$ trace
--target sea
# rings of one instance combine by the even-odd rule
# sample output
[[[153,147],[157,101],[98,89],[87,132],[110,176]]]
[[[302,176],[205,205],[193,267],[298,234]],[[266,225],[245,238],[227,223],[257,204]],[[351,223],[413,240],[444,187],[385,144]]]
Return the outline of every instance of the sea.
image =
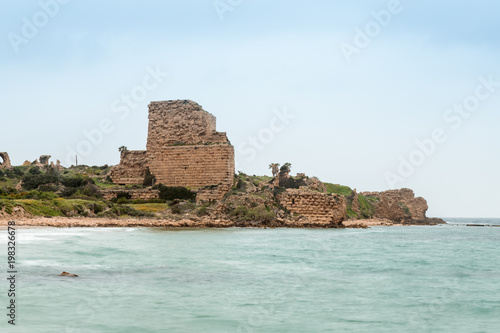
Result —
[[[500,225],[500,219],[450,219],[447,225],[430,226],[374,227],[367,229],[182,229],[124,228],[65,229],[47,228],[16,229],[15,278],[15,298],[8,297],[10,285],[7,262],[7,229],[0,230],[1,268],[3,278],[0,284],[0,332],[106,332],[237,333],[260,332],[272,333],[311,332],[465,332],[500,332],[500,227],[483,227],[467,225]],[[8,324],[11,298],[15,301],[15,325]],[[64,271],[80,276],[76,278],[57,276]]]

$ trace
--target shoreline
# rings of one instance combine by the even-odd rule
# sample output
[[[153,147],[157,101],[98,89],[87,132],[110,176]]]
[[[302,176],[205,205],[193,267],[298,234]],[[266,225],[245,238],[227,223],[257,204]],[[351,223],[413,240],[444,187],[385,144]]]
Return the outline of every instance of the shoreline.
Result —
[[[8,221],[15,221],[17,227],[79,228],[121,228],[125,227],[165,228],[230,228],[234,227],[261,228],[301,228],[305,229],[362,228],[369,228],[375,226],[407,226],[416,224],[408,224],[394,223],[387,219],[347,220],[343,222],[341,226],[334,226],[325,224],[303,223],[279,220],[271,223],[243,222],[239,222],[223,219],[190,219],[186,218],[177,220],[165,219],[110,218],[61,217],[19,218],[6,219],[4,217],[0,219],[0,228],[8,227]],[[423,224],[426,225],[434,225],[432,224]]]

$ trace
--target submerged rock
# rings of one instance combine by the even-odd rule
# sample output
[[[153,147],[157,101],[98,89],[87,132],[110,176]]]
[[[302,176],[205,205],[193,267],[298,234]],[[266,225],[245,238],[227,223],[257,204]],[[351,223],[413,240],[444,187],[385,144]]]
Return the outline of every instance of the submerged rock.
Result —
[[[59,275],[58,276],[74,277],[80,277],[77,275],[66,272],[64,272]]]

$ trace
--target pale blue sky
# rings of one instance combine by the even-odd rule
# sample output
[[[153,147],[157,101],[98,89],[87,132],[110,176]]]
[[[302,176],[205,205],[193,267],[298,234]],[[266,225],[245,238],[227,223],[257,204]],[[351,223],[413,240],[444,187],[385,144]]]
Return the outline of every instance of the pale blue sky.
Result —
[[[145,149],[147,134],[147,106],[150,100],[193,99],[218,118],[218,130],[225,131],[236,148],[238,169],[250,174],[269,174],[269,162],[292,162],[294,172],[304,172],[330,182],[345,184],[362,191],[409,187],[429,201],[429,216],[500,217],[498,206],[500,199],[499,156],[500,87],[496,87],[457,129],[444,119],[448,109],[475,93],[482,77],[500,81],[500,37],[499,4],[492,1],[419,1],[401,0],[398,13],[391,14],[391,22],[382,27],[371,14],[387,9],[392,1],[318,1],[222,0],[218,3],[236,3],[220,18],[211,0],[153,1],[65,1],[46,22],[39,1],[5,2],[0,17],[0,65],[1,111],[0,151],[8,151],[15,165],[47,153],[67,164],[68,149],[75,149],[85,138],[83,132],[97,129],[101,121],[108,119],[114,125],[80,162],[91,165],[116,164],[119,160],[118,147],[125,144],[130,149]],[[387,179],[387,172],[399,177],[400,156],[407,159],[419,148],[414,141],[429,138],[435,128],[441,128],[448,139],[410,173],[392,184]],[[122,95],[139,91],[150,68],[168,72],[168,77],[143,97],[125,118],[114,112]],[[369,44],[347,61],[340,46],[353,43],[359,27],[362,31],[375,24],[382,28],[374,33]],[[23,18],[40,25],[39,31],[19,45],[17,54],[11,43],[14,34],[23,39]],[[296,117],[285,124],[273,120],[274,111],[286,109]]]

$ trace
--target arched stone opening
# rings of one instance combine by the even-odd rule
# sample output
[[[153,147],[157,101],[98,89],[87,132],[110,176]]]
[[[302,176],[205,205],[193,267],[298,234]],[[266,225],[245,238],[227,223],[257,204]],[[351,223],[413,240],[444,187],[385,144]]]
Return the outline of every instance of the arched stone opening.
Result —
[[[0,169],[8,169],[12,168],[9,156],[6,152],[0,152]]]

